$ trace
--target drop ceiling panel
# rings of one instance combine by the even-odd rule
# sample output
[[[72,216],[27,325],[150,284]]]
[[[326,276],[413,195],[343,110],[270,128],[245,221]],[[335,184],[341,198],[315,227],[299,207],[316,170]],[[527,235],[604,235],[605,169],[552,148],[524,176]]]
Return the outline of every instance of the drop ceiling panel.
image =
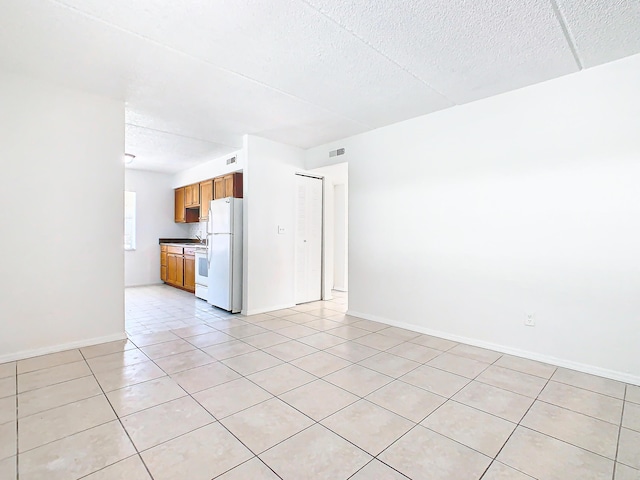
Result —
[[[63,0],[67,4],[86,13],[224,69],[232,71],[325,108],[332,112],[373,127],[377,127],[451,106],[450,102],[414,76],[375,51],[335,23],[304,3],[287,0],[256,1],[252,0],[221,0],[206,2],[163,2],[161,6],[150,7],[143,2],[132,3],[127,0],[105,2],[101,0]]]
[[[137,169],[145,169],[170,173],[189,168],[200,163],[205,159],[216,158],[238,150],[228,146],[200,140],[132,125],[125,125],[125,151],[136,156],[130,167]]]
[[[457,0],[419,0],[408,2],[381,0],[354,0],[347,2],[337,2],[330,0],[307,0],[310,4],[407,69],[458,104],[514,89],[576,71],[578,68],[559,22],[549,0],[487,0],[479,1]]]
[[[585,67],[590,67],[640,52],[640,1],[636,0],[557,0],[558,6],[567,22],[568,27],[575,42],[579,56]]]

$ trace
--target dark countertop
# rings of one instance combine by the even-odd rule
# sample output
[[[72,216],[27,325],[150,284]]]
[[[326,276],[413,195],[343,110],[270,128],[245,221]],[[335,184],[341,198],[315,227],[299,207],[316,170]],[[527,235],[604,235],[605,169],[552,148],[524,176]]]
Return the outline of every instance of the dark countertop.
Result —
[[[175,238],[160,238],[159,240],[159,244],[192,244],[206,246],[198,240],[197,239]]]

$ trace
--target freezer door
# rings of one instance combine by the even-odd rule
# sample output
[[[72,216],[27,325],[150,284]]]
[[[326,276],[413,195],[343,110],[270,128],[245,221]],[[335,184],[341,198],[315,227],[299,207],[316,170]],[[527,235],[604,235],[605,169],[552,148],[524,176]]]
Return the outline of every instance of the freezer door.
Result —
[[[232,310],[232,246],[233,236],[229,234],[213,234],[210,238],[209,248],[210,262],[208,282],[208,303],[225,310]]]
[[[233,232],[233,207],[234,205],[233,198],[227,198],[219,199],[211,201],[209,216],[211,224],[211,229],[210,233],[215,234],[223,233],[227,234]]]

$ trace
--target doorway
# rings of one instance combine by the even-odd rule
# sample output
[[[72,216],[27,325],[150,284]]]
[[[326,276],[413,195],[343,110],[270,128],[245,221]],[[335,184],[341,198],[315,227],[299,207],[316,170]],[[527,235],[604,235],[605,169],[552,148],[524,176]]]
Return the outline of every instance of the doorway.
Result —
[[[323,235],[323,178],[300,174],[296,174],[296,217],[295,250],[296,279],[295,284],[295,303],[298,304],[321,300],[322,296],[322,251],[323,245],[322,241]]]

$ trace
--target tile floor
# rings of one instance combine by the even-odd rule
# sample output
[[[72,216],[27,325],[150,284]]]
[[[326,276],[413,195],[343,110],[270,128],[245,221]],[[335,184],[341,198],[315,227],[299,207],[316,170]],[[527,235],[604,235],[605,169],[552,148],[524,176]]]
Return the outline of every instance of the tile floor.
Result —
[[[403,479],[563,479],[640,480],[640,387],[625,384],[347,316],[345,294],[336,293],[336,299],[250,317],[225,314],[188,294],[163,285],[126,290],[128,341],[116,342],[0,365],[0,480],[19,479],[157,480],[322,479],[386,480]]]

